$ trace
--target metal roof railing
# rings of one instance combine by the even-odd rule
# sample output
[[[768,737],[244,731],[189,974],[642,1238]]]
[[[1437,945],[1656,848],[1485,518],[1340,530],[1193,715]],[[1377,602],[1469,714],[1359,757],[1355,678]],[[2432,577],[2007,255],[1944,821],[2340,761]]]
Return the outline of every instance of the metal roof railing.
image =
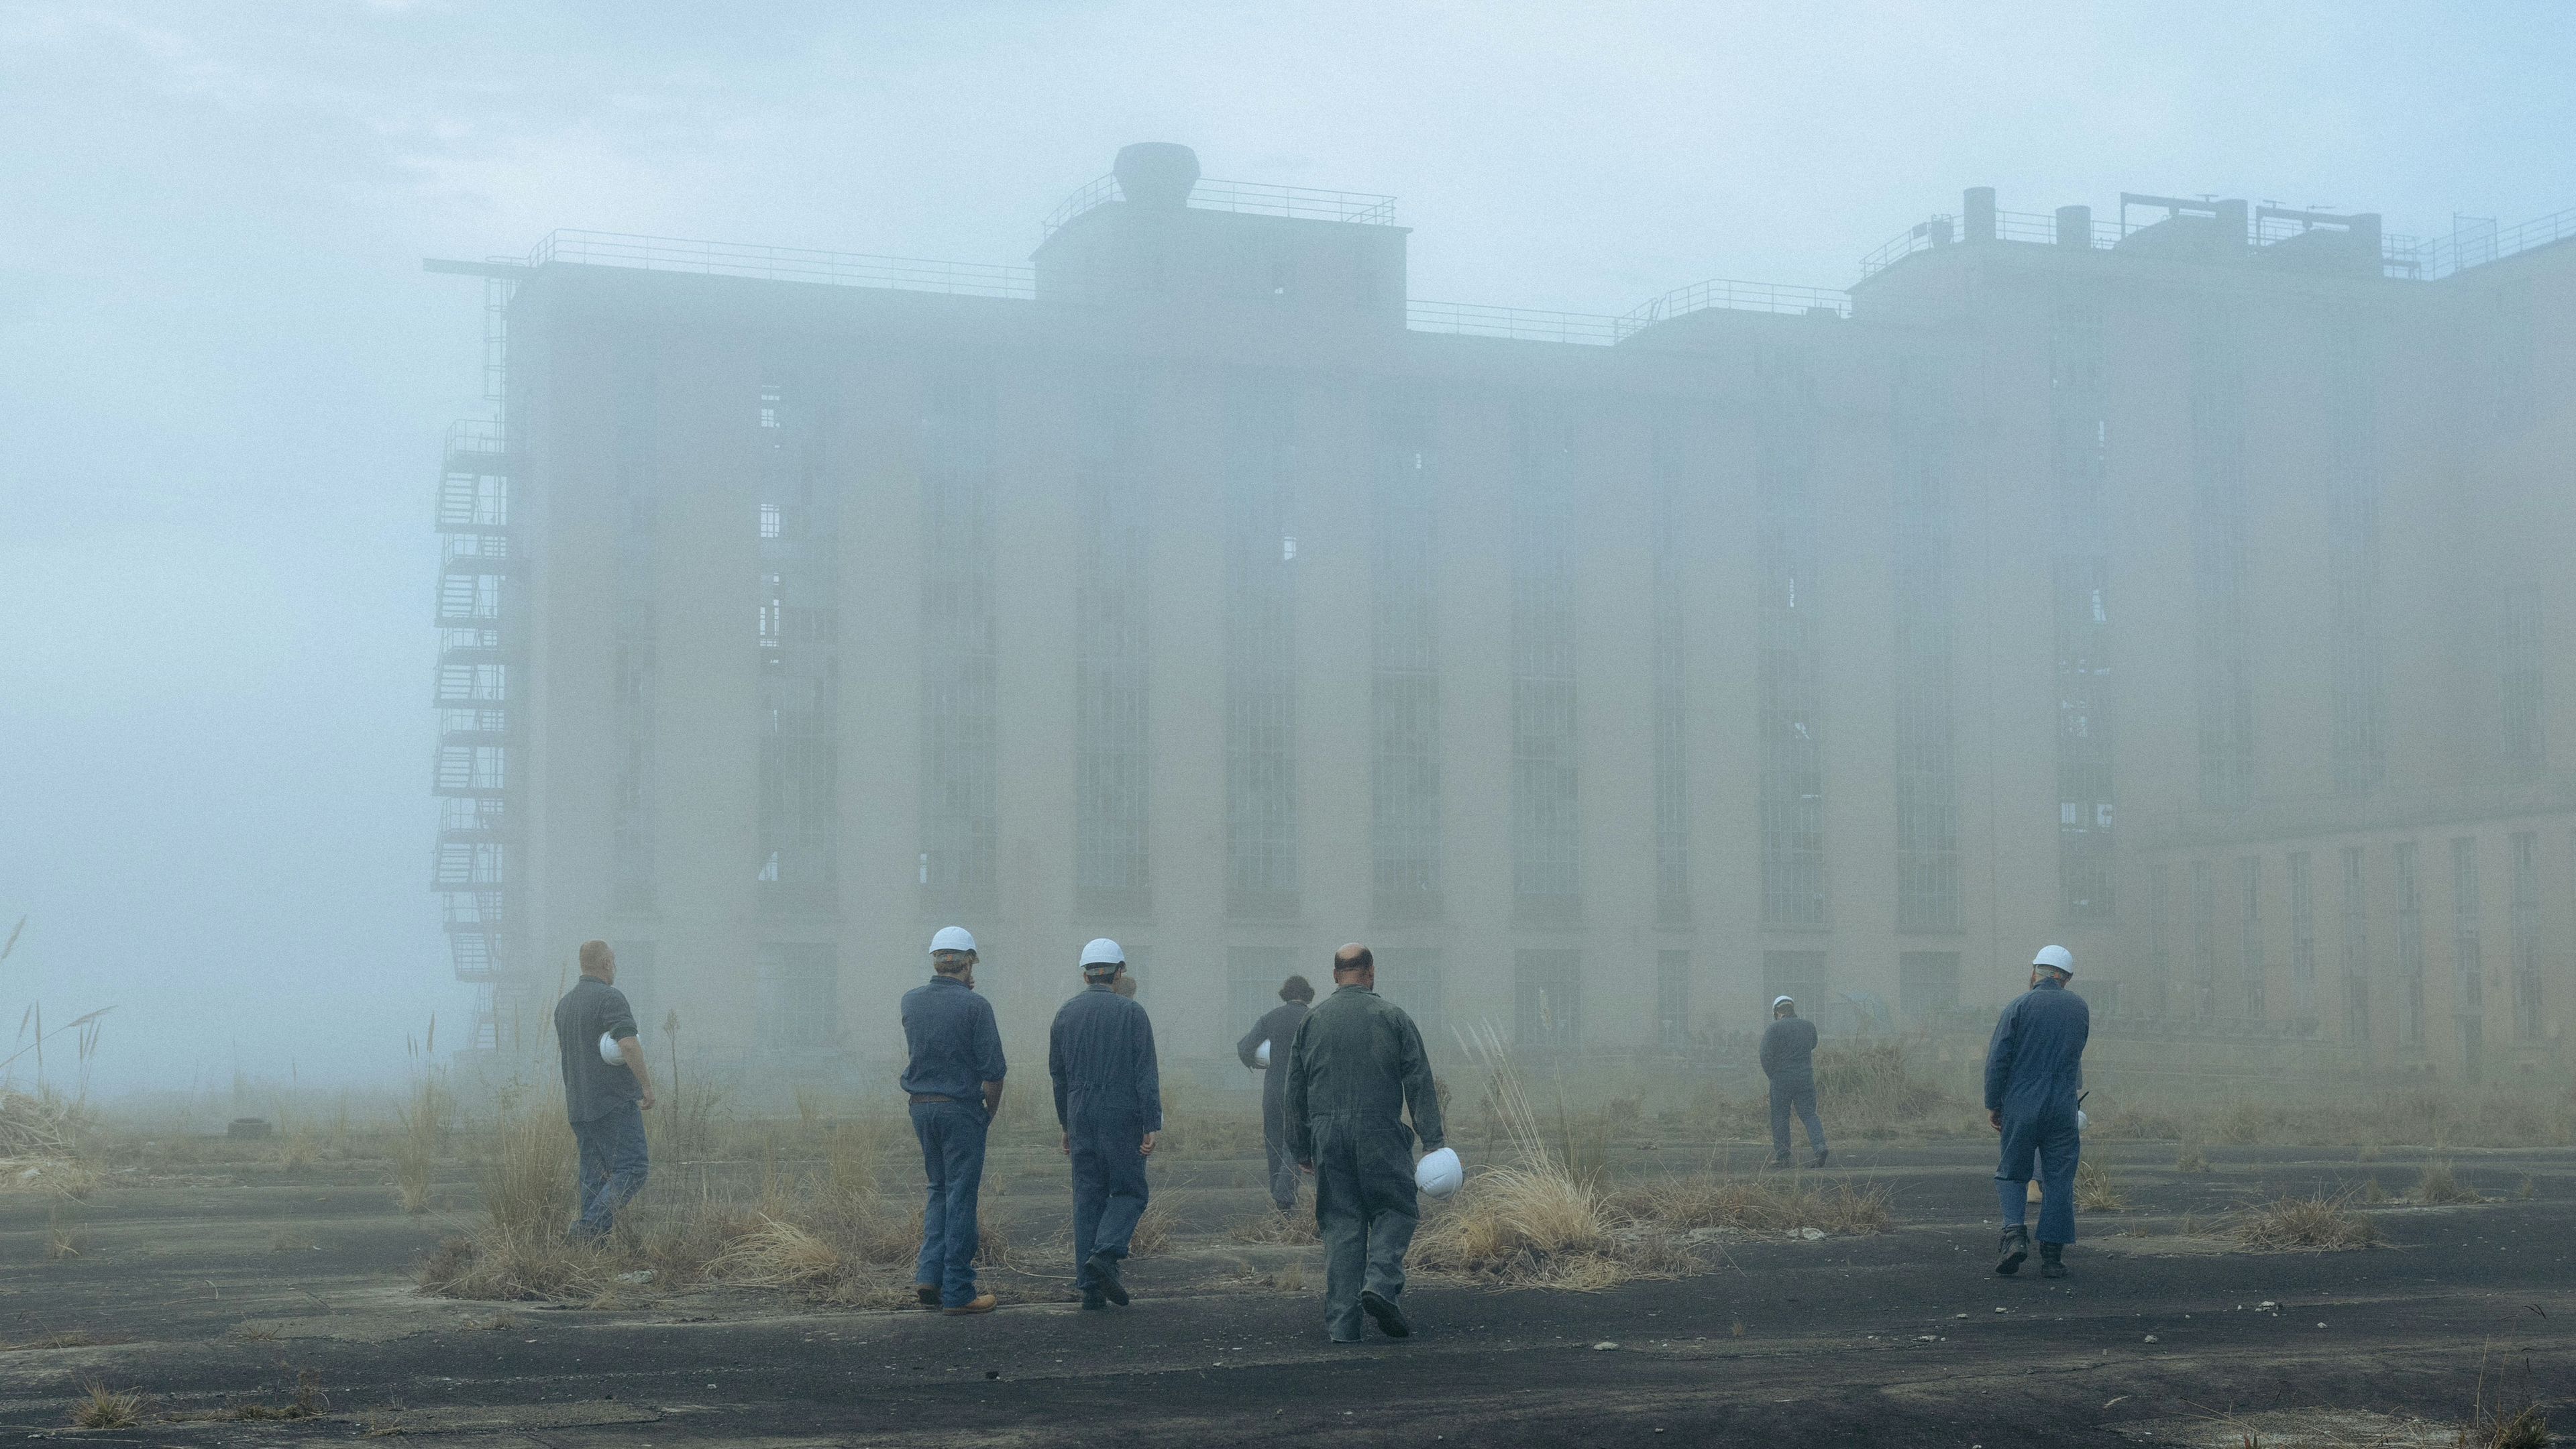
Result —
[[[1408,299],[1406,317],[1408,330],[1521,340],[1596,345],[1614,344],[1622,335],[1622,318],[1544,310]]]
[[[560,229],[543,238],[528,256],[531,267],[560,262],[850,286],[875,287],[964,295],[1026,299],[1035,296],[1035,272],[1030,267],[856,254],[805,249]]]
[[[1204,178],[1195,182],[1187,202],[1191,208],[1370,225],[1393,225],[1395,196]],[[1104,175],[1076,190],[1052,211],[1042,224],[1042,235],[1049,235],[1078,216],[1123,197],[1123,193],[1115,175]]]
[[[1623,338],[1656,323],[1703,310],[1734,310],[1791,315],[1830,312],[1839,316],[1849,316],[1850,294],[1845,291],[1714,278],[1652,298],[1617,319],[1617,337]]]
[[[2388,275],[2424,280],[2437,280],[2526,251],[2576,237],[2576,209],[2568,209],[2508,228],[2497,229],[2492,224],[2464,227],[2455,224],[2451,235],[2422,238],[2391,236],[2383,239],[2383,263]]]

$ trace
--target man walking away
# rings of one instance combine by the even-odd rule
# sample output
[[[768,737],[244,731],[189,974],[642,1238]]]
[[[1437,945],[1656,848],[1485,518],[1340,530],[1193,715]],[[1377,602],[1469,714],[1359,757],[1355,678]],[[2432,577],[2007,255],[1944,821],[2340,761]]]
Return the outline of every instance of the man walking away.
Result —
[[[1332,995],[1306,1015],[1292,1038],[1283,1110],[1292,1151],[1301,1168],[1315,1175],[1318,1222],[1327,1255],[1326,1309],[1328,1334],[1337,1343],[1359,1342],[1363,1310],[1389,1337],[1406,1337],[1412,1331],[1400,1305],[1404,1258],[1418,1223],[1412,1144],[1417,1135],[1426,1152],[1444,1145],[1442,1111],[1419,1031],[1402,1009],[1374,994],[1373,953],[1355,942],[1334,953]]]
[[[2004,1223],[1997,1273],[2014,1274],[2028,1256],[2027,1193],[2036,1155],[2043,1189],[2038,1233],[2044,1278],[2065,1277],[2062,1249],[2074,1240],[2074,1185],[2080,1154],[2077,1114],[2082,1055],[2089,1036],[2089,1007],[2065,987],[2072,974],[2072,955],[2060,945],[2042,947],[2032,963],[2031,988],[2004,1008],[1987,1052],[1984,1098],[1991,1123],[2001,1135],[2000,1162],[1995,1174]]]
[[[558,1001],[554,1015],[563,1072],[566,1111],[579,1151],[579,1218],[568,1234],[577,1241],[594,1241],[609,1234],[616,1212],[644,1186],[649,1170],[649,1155],[641,1113],[656,1103],[646,1059],[629,1002],[615,987],[616,961],[607,942],[593,939],[579,947],[580,980]],[[609,1065],[597,1045],[603,1033],[613,1039],[624,1064]]]
[[[1284,1117],[1287,1055],[1297,1029],[1306,1017],[1315,992],[1303,975],[1290,975],[1277,992],[1282,1004],[1265,1013],[1238,1043],[1238,1056],[1247,1068],[1264,1071],[1262,1106],[1269,1193],[1277,1209],[1284,1213],[1294,1210],[1298,1177],[1296,1156],[1290,1151]],[[1258,1054],[1263,1043],[1268,1043],[1270,1054],[1265,1067]]]
[[[1145,1165],[1162,1125],[1156,1052],[1146,1009],[1114,989],[1125,970],[1123,951],[1116,941],[1101,937],[1084,946],[1079,965],[1086,986],[1060,1009],[1050,1032],[1049,1068],[1064,1147],[1073,1171],[1076,1282],[1085,1310],[1131,1301],[1120,1268],[1149,1197]]]
[[[978,1247],[977,1203],[988,1127],[1002,1097],[1005,1063],[993,1009],[972,987],[977,954],[973,937],[964,928],[952,926],[937,931],[929,949],[935,977],[902,997],[901,1013],[910,1059],[900,1084],[909,1095],[911,1118],[922,1149],[927,1184],[922,1243],[915,1271],[916,1296],[924,1307],[938,1306],[948,1315],[985,1314],[998,1305],[994,1293],[977,1293],[974,1261]]]
[[[1770,1123],[1774,1149],[1771,1166],[1784,1168],[1792,1163],[1790,1117],[1793,1107],[1802,1122],[1812,1154],[1811,1167],[1822,1168],[1828,1153],[1816,1104],[1816,1087],[1811,1059],[1819,1038],[1813,1023],[1797,1016],[1793,998],[1781,994],[1773,1002],[1773,1018],[1760,1043],[1760,1063],[1769,1083]]]

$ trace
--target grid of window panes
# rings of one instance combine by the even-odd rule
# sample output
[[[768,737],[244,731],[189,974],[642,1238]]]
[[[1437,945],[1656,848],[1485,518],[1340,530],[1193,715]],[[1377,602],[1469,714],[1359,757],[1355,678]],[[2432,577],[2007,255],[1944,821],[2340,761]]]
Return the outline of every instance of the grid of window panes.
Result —
[[[2378,542],[2379,456],[2373,388],[2377,370],[2358,327],[2341,327],[2326,356],[2327,520],[2332,698],[2332,771],[2338,790],[2355,794],[2378,786],[2385,774],[2385,709],[2381,636],[2378,614]]]
[[[1952,656],[1955,627],[1950,570],[1951,514],[1943,420],[1948,404],[1929,378],[1911,367],[1898,381],[1892,416],[1893,477],[1894,703],[1897,926],[1900,931],[1951,931],[1960,925],[1960,873],[1952,700]]]
[[[761,583],[758,626],[760,723],[757,822],[759,895],[770,910],[827,910],[832,904],[840,823],[837,804],[837,495],[826,474],[826,432],[818,412],[800,388],[774,382],[763,387],[759,417],[762,459],[757,520]]]
[[[2104,495],[2108,441],[2103,322],[2098,308],[2069,299],[2053,314],[2051,342],[2051,468],[2055,510],[2052,580],[2058,711],[2056,739],[2059,816],[2058,868],[2061,916],[2070,921],[2108,921],[2116,912],[2113,798],[2113,714],[2108,585],[2108,532]]]
[[[2367,1043],[2372,1036],[2367,923],[2367,897],[2365,891],[2363,846],[2348,846],[2341,849],[2341,960],[2345,1019],[2344,1036],[2350,1042]]]
[[[2191,519],[2200,805],[2209,810],[2243,810],[2253,799],[2253,680],[2245,611],[2249,501],[2244,458],[2245,410],[2240,339],[2234,318],[2213,310],[2195,321],[2191,343],[2189,395],[2192,494]]]
[[[2266,967],[2260,917],[2262,857],[2248,854],[2237,859],[2238,899],[2241,907],[2238,956],[2243,1013],[2246,1017],[2259,1020],[2266,1016]]]
[[[2500,675],[2500,718],[2503,729],[2502,754],[2508,769],[2528,777],[2544,770],[2546,762],[2543,701],[2542,626],[2539,589],[2531,585],[2517,585],[2504,591]]]
[[[1515,953],[1515,1040],[1522,1048],[1563,1051],[1581,1044],[1582,1036],[1580,955],[1572,950],[1522,949]]]
[[[2526,831],[2512,835],[2513,873],[2509,925],[2514,987],[2513,1005],[2515,1037],[2525,1040],[2538,1040],[2543,1029],[2537,833]]]
[[[648,366],[634,366],[617,379],[612,436],[615,575],[611,637],[612,723],[615,768],[611,836],[612,902],[619,911],[650,911],[656,898],[652,776],[655,750],[656,630],[654,539],[656,420],[655,376]]]
[[[1372,742],[1371,787],[1374,913],[1384,921],[1436,918],[1442,911],[1440,713],[1434,475],[1428,417],[1408,411],[1388,414],[1378,422],[1373,510],[1372,599]]]
[[[2451,840],[2453,876],[2453,947],[2456,993],[2453,1009],[2464,1017],[2484,1014],[2484,976],[2480,927],[2481,905],[2476,837],[2464,836]]]
[[[1150,600],[1145,459],[1136,399],[1144,390],[1139,379],[1112,379],[1076,397],[1075,752],[1074,834],[1076,907],[1094,917],[1139,917],[1151,912],[1147,827],[1149,786],[1147,621]]]
[[[2215,883],[2209,861],[2195,860],[2190,863],[2190,900],[2194,973],[2192,1012],[2197,1019],[2216,1015],[2218,984],[2217,980],[2218,962]]]
[[[1687,689],[1685,662],[1686,621],[1684,587],[1686,552],[1677,515],[1689,481],[1685,440],[1691,431],[1683,419],[1666,417],[1655,430],[1652,559],[1653,659],[1652,696],[1654,756],[1656,915],[1660,924],[1680,925],[1690,918],[1689,841],[1689,802],[1686,751]]]
[[[1291,521],[1295,462],[1293,383],[1285,376],[1247,372],[1231,379],[1227,391],[1222,483],[1225,539],[1225,835],[1228,913],[1239,920],[1293,918],[1299,905],[1296,842],[1294,545]]]
[[[1515,415],[1511,504],[1511,609],[1513,770],[1511,803],[1514,907],[1517,919],[1539,922],[1568,921],[1580,916],[1577,796],[1577,706],[1575,660],[1575,535],[1574,444],[1570,419],[1544,405],[1529,405]]]
[[[922,667],[923,731],[920,815],[920,882],[925,907],[939,914],[988,907],[994,900],[998,850],[997,786],[996,639],[993,599],[996,524],[993,467],[994,393],[988,378],[966,375],[931,379],[921,414],[918,440],[923,509]]]
[[[2421,883],[2415,842],[2397,842],[2392,851],[2392,869],[2397,907],[2397,956],[2401,1042],[2406,1048],[2420,1050],[2425,1046],[2427,1013]]]
[[[1807,623],[1816,605],[1814,519],[1810,494],[1812,387],[1802,356],[1783,351],[1758,355],[1760,406],[1756,447],[1756,547],[1759,572],[1756,747],[1759,752],[1758,804],[1761,848],[1761,920],[1766,927],[1817,928],[1825,926],[1823,778],[1813,641]]]
[[[2293,1018],[2304,1030],[2313,1028],[2316,1010],[2316,935],[2313,882],[2310,853],[2293,851],[2288,858],[2291,925],[2291,973]]]

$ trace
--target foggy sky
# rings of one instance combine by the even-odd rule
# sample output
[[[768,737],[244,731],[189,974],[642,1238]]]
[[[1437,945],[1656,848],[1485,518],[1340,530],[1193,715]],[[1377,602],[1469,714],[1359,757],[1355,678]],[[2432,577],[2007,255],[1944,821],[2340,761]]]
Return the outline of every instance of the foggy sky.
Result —
[[[421,274],[421,257],[516,253],[559,226],[991,262],[1025,261],[1043,214],[1132,140],[1191,143],[1209,176],[1398,194],[1416,297],[1606,313],[1709,276],[1846,287],[1863,252],[1982,184],[2009,210],[2114,206],[2122,189],[2384,212],[2392,232],[2446,232],[2454,210],[2515,222],[2576,205],[2576,9],[2562,4],[2069,5],[1007,4],[67,3],[0,5],[0,924],[32,917],[18,954],[0,967],[0,1029],[38,997],[53,1021],[113,1002],[98,1080],[109,1090],[289,1071],[310,1082],[390,1073],[434,1010],[444,1037],[466,1023],[426,884],[430,854],[431,492],[444,425],[479,411],[479,284]]]

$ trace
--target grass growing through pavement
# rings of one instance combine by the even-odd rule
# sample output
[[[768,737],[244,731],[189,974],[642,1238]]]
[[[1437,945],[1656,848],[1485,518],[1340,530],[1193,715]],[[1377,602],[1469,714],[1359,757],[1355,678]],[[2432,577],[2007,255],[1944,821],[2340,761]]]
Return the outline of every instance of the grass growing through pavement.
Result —
[[[84,1385],[84,1397],[76,1401],[71,1418],[73,1427],[88,1429],[115,1429],[136,1427],[143,1421],[143,1397],[137,1390],[113,1390],[98,1381]]]
[[[2452,1205],[2478,1203],[2486,1200],[2477,1191],[2456,1179],[2448,1161],[2433,1161],[2422,1168],[2415,1196],[2416,1202],[2426,1205]]]
[[[2317,1196],[2303,1198],[2286,1196],[2272,1202],[2245,1209],[2237,1215],[2230,1231],[2241,1247],[2264,1252],[2357,1250],[2374,1246],[2381,1240],[2375,1226],[2366,1218],[2350,1210],[2345,1197],[2328,1198]]]
[[[2075,1199],[2079,1210],[2090,1212],[2117,1212],[2126,1209],[2126,1201],[2106,1166],[2093,1158],[2080,1159],[2075,1182]]]

